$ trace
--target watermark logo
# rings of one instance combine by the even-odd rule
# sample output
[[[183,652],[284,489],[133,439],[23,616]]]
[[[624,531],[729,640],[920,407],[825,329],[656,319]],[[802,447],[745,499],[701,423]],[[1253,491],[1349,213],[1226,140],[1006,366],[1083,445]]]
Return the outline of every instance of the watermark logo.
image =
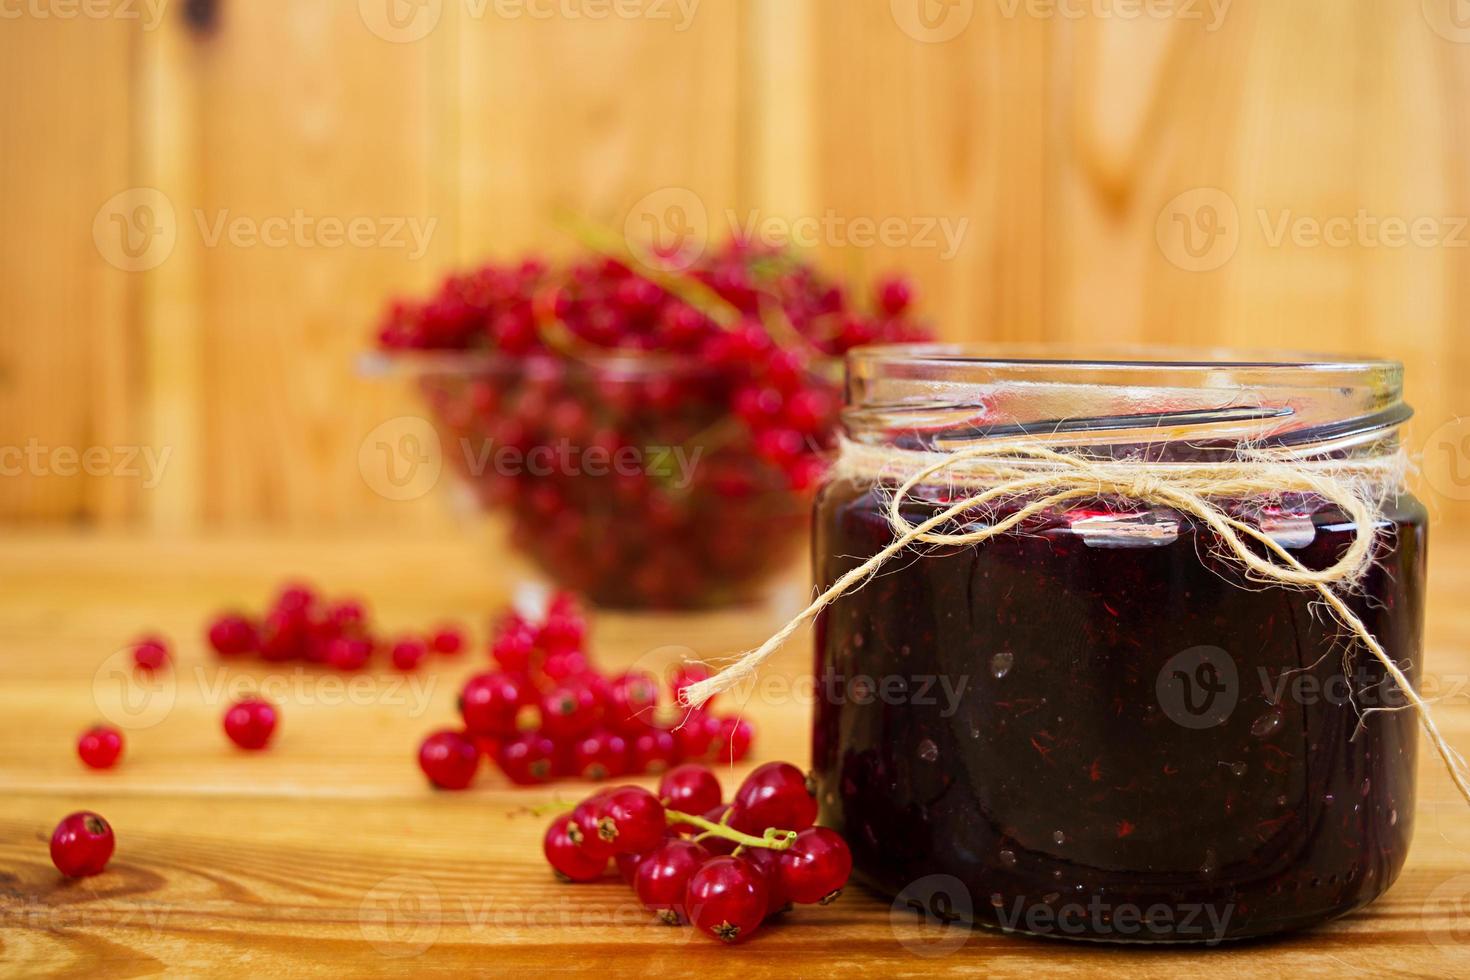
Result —
[[[974,913],[971,895],[963,881],[951,875],[937,874],[920,878],[908,884],[895,898],[890,907],[890,927],[895,938],[905,949],[921,957],[932,958],[954,953],[966,944],[970,938]]]
[[[1459,501],[1470,500],[1470,419],[1456,418],[1437,427],[1424,443],[1421,464],[1421,469],[1428,484],[1436,493],[1448,499]]]
[[[160,265],[171,255],[177,240],[178,231],[176,215],[171,201],[161,190],[149,187],[135,187],[119,192],[104,202],[95,215],[92,229],[94,243],[102,258],[116,268],[129,272],[147,271]]]
[[[124,648],[107,656],[94,673],[92,684],[93,701],[100,715],[107,721],[121,729],[132,730],[151,728],[166,719],[177,701],[178,681],[175,672],[169,669],[148,671],[137,668],[131,648]]]
[[[428,36],[439,23],[443,12],[443,0],[358,0],[359,14],[364,24],[373,34],[386,41],[403,44],[416,42]]]
[[[1155,228],[1156,241],[1166,259],[1179,268],[1193,272],[1211,271],[1220,268],[1232,258],[1239,244],[1241,227],[1238,210],[1231,196],[1216,188],[1202,187],[1186,191],[1171,199],[1159,213]]]
[[[404,874],[388,878],[380,882],[364,896],[359,909],[359,928],[363,937],[384,957],[409,958],[421,955],[432,946],[439,936],[443,919],[441,896],[433,882],[423,875]]]
[[[1201,645],[1183,651],[1170,658],[1160,670],[1156,680],[1156,694],[1161,707],[1169,718],[1183,727],[1196,730],[1214,727],[1224,723],[1232,714],[1238,700],[1240,687],[1237,667],[1233,658],[1224,650],[1216,646]]]
[[[642,262],[650,267],[679,271],[686,270],[701,258],[709,242],[709,217],[702,199],[691,190],[681,187],[664,187],[645,195],[630,208],[624,220],[624,237],[627,247]]]
[[[974,16],[975,0],[890,0],[890,12],[897,26],[909,37],[922,43],[942,43],[953,39],[958,36],[967,28]]]
[[[1421,13],[1432,30],[1442,38],[1455,43],[1470,43],[1470,0],[1421,0]]]
[[[1470,946],[1470,874],[1460,874],[1442,881],[1431,890],[1421,909],[1421,923],[1427,936],[1436,947],[1463,951],[1466,946]]]
[[[370,489],[387,500],[406,501],[420,498],[429,493],[438,482],[443,466],[443,456],[438,433],[427,420],[416,416],[401,416],[382,423],[369,432],[360,445],[358,455],[359,472]]]

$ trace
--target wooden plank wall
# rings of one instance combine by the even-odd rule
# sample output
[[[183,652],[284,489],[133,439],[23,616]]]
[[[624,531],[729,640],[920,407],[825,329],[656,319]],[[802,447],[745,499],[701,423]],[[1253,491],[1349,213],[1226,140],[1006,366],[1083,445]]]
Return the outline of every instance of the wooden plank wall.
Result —
[[[1408,364],[1424,495],[1446,523],[1470,519],[1470,399],[1462,380],[1470,370],[1470,122],[1470,26],[1454,0],[1214,0],[1145,4],[1099,0],[642,0],[635,18],[600,0],[437,0],[415,5],[327,0],[195,3],[114,5],[103,18],[40,0],[0,24],[0,211],[0,447],[37,447],[0,478],[0,520],[157,528],[449,526],[438,494],[405,504],[376,494],[358,469],[358,447],[378,424],[416,410],[401,384],[361,379],[353,361],[383,300],[477,257],[570,248],[548,215],[563,207],[612,223],[691,201],[717,235],[734,223],[811,230],[820,260],[842,274],[908,269],[948,338],[1291,346],[1395,354]],[[318,223],[263,244],[271,220],[369,222],[371,244],[333,246]],[[94,453],[94,474],[64,475],[65,447]],[[887,223],[888,243],[864,244],[863,229]],[[140,448],[168,456],[157,483]],[[185,14],[213,9],[213,26],[191,28]]]

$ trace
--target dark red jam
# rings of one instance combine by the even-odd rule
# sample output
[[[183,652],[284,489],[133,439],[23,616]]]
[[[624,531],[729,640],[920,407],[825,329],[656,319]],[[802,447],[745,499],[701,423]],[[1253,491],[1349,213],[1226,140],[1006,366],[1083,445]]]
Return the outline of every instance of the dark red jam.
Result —
[[[1166,513],[1130,518],[1125,510],[1062,514],[970,548],[911,549],[821,614],[816,631],[817,701],[813,753],[823,823],[840,829],[852,846],[857,872],[868,884],[932,914],[936,890],[940,914],[1029,933],[1095,940],[1216,942],[1309,926],[1361,907],[1387,889],[1404,862],[1411,834],[1417,721],[1412,711],[1362,712],[1404,703],[1380,663],[1349,643],[1309,592],[1247,583],[1187,518]],[[1378,557],[1349,604],[1413,680],[1419,673],[1425,551],[1425,510],[1410,496],[1390,507]],[[879,496],[866,486],[836,481],[818,500],[814,544],[817,581],[829,583],[892,540]],[[1308,567],[1326,567],[1346,546],[1353,530],[1338,513],[1281,517],[1274,531]]]

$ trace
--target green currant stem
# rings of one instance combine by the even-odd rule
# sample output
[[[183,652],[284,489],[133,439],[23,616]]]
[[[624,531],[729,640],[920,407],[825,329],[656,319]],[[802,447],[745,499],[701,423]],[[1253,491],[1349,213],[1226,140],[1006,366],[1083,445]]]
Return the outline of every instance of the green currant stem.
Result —
[[[723,823],[716,823],[703,817],[668,809],[666,813],[669,824],[688,824],[699,828],[705,832],[695,838],[696,842],[709,837],[717,837],[735,842],[740,846],[769,848],[775,850],[786,850],[791,846],[797,835],[795,831],[767,827],[763,836],[759,837],[741,832]]]

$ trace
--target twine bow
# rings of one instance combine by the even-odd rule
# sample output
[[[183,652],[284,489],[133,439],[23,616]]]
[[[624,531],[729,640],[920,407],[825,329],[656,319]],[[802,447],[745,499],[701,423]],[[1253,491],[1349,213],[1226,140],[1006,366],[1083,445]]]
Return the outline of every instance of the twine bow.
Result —
[[[1405,461],[1401,453],[1359,458],[1307,458],[1278,451],[1246,450],[1223,462],[1171,463],[1094,458],[1029,442],[979,445],[946,453],[922,452],[842,442],[837,474],[879,480],[905,474],[885,508],[894,540],[858,566],[844,574],[758,648],[744,652],[720,673],[684,688],[680,699],[691,708],[738,684],[826,606],[861,585],[909,545],[969,546],[1009,532],[1028,520],[1073,501],[1109,496],[1172,509],[1197,519],[1215,534],[1215,551],[1239,564],[1252,582],[1315,590],[1332,614],[1380,662],[1408,701],[1462,796],[1470,803],[1470,775],[1463,757],[1442,737],[1428,706],[1393,659],[1339,593],[1357,583],[1370,566],[1383,517],[1379,500],[1402,485]],[[1276,500],[1288,494],[1312,495],[1340,508],[1355,526],[1351,544],[1333,564],[1321,569],[1309,569],[1262,529],[1234,515],[1215,501]],[[916,524],[901,513],[916,487],[934,482],[941,473],[947,485],[973,490]],[[980,518],[958,530],[943,529],[966,514]]]

